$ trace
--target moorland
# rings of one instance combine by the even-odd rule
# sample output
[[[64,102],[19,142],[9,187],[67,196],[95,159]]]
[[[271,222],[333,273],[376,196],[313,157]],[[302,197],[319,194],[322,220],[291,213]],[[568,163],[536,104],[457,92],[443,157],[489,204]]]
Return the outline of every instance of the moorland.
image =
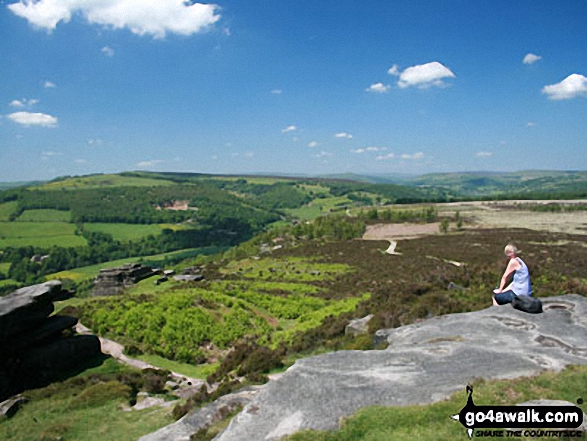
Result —
[[[130,172],[113,175],[65,177],[46,183],[11,188],[0,192],[0,292],[5,294],[21,286],[58,278],[77,295],[58,304],[58,313],[73,315],[95,333],[123,344],[127,354],[157,366],[207,381],[215,390],[180,400],[168,393],[161,378],[106,360],[101,366],[47,388],[25,392],[31,400],[13,419],[0,424],[0,431],[5,439],[104,439],[134,439],[167,424],[216,397],[247,384],[262,384],[304,356],[345,349],[374,350],[373,335],[379,329],[397,327],[442,314],[472,311],[487,307],[505,264],[501,252],[505,244],[513,241],[523,250],[536,293],[542,297],[571,293],[587,295],[587,173],[467,174],[426,176],[403,183],[333,179]],[[157,286],[149,278],[127,289],[122,296],[91,297],[91,289],[98,270],[127,262],[139,262],[177,271],[197,266],[206,279],[194,284],[171,280]],[[122,413],[119,406],[131,404],[141,390],[173,402],[169,407]],[[373,314],[366,335],[344,335],[349,320]],[[396,255],[385,253],[390,241],[396,242]],[[27,424],[33,414],[46,424]],[[200,439],[210,439],[216,429],[202,434]],[[88,424],[98,428],[88,436]]]

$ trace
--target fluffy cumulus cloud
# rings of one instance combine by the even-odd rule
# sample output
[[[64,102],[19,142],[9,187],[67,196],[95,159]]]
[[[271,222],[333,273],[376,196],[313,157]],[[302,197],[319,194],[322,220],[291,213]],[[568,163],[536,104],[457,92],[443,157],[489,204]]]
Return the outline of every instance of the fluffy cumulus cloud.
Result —
[[[523,62],[525,64],[530,65],[536,62],[542,58],[543,57],[530,53],[529,53],[524,57]]]
[[[552,100],[561,100],[575,98],[575,97],[587,94],[587,77],[579,74],[572,74],[559,83],[545,86],[541,92],[549,96],[547,97]]]
[[[26,107],[31,107],[38,103],[40,101],[37,99],[28,99],[24,98],[21,100],[13,100],[10,104],[11,107],[19,108]]]
[[[314,158],[327,158],[335,156],[332,153],[324,151],[322,151],[317,154],[313,155]]]
[[[276,95],[278,95],[282,94],[282,90],[280,89],[274,89],[269,93]]]
[[[368,152],[380,152],[385,151],[388,149],[385,147],[381,147],[371,146],[369,147],[356,149],[354,150],[350,150],[350,152],[358,154],[360,154]]]
[[[313,148],[317,147],[319,145],[318,142],[314,141],[312,141],[307,144],[308,147]]]
[[[478,157],[483,158],[490,157],[494,154],[492,152],[486,151],[479,151],[481,152],[477,152],[475,156]]]
[[[50,81],[45,81],[43,85],[44,88],[55,88],[57,87],[56,84]]]
[[[282,128],[282,133],[286,133],[291,132],[297,130],[297,127],[295,125],[291,125],[287,127],[283,129]]]
[[[30,126],[36,126],[47,127],[52,128],[57,126],[58,120],[56,117],[47,114],[39,113],[34,113],[22,111],[7,115],[7,118],[11,120],[16,123],[20,124],[27,127]]]
[[[385,85],[382,83],[375,83],[370,86],[366,89],[365,90],[366,92],[379,93],[386,93],[389,91],[390,87],[389,85]]]
[[[92,24],[96,24],[115,29],[127,28],[132,32],[139,35],[150,35],[156,38],[162,38],[168,33],[183,35],[190,35],[204,31],[220,19],[218,5],[186,2],[185,0],[36,0],[21,0],[16,3],[9,4],[8,8],[15,14],[28,20],[33,26],[51,31],[55,29],[59,22],[69,22],[74,14],[79,14]]]
[[[334,134],[335,139],[336,138],[347,139],[351,139],[354,137],[350,134],[345,132],[341,132]]]
[[[413,66],[406,69],[399,75],[398,86],[401,88],[413,87],[424,88],[428,88],[433,86],[440,87],[446,86],[442,79],[447,78],[454,78],[455,74],[445,66],[438,62],[434,61],[429,63]]]

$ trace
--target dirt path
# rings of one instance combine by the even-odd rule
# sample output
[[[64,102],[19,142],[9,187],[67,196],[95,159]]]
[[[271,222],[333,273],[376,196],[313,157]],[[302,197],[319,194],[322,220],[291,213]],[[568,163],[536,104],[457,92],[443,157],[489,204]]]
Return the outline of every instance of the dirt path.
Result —
[[[120,362],[139,369],[145,369],[149,368],[158,369],[164,369],[160,367],[155,366],[143,361],[126,356],[123,352],[124,347],[120,344],[107,338],[99,337],[101,345],[102,352],[111,356]],[[171,372],[171,376],[178,380],[191,383],[192,387],[199,387],[205,383],[203,380],[186,376],[175,372]],[[90,334],[93,332],[79,322],[76,326],[76,331],[80,334]]]

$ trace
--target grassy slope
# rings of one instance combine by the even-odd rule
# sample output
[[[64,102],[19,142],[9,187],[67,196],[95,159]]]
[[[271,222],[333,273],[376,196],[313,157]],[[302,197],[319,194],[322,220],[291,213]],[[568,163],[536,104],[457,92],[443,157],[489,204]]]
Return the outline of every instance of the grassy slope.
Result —
[[[72,190],[84,188],[119,187],[132,186],[146,187],[157,186],[163,186],[176,185],[172,182],[161,179],[154,179],[146,177],[141,177],[123,176],[115,174],[100,174],[98,175],[93,175],[69,178],[45,183],[43,186],[29,187],[29,189],[61,189]]]
[[[164,426],[174,422],[169,415],[169,409],[155,408],[138,411],[123,412],[121,406],[128,406],[128,387],[116,382],[98,382],[92,386],[78,384],[92,374],[118,374],[137,372],[108,358],[101,366],[91,369],[63,383],[56,383],[45,388],[23,393],[31,399],[12,419],[0,423],[0,439],[7,441],[42,440],[65,439],[69,441],[102,441],[106,440],[133,441]]]

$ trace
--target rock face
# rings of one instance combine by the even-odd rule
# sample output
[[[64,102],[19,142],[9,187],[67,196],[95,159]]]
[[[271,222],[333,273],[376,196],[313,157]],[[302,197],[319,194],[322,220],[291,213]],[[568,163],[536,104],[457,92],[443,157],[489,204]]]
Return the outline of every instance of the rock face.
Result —
[[[469,313],[446,315],[396,329],[378,331],[378,338],[388,340],[389,348],[381,351],[341,351],[299,360],[279,379],[264,386],[252,402],[233,419],[225,431],[216,437],[216,441],[274,440],[304,429],[337,429],[341,417],[349,416],[361,408],[373,405],[398,406],[436,402],[465,387],[473,378],[501,379],[532,375],[544,369],[560,370],[569,364],[587,364],[587,299],[577,294],[543,299],[544,313],[537,315],[525,314],[506,305]]]
[[[77,322],[76,318],[65,316],[57,316],[48,317],[54,310],[53,302],[64,297],[61,281],[53,281],[20,289],[0,299],[0,401],[26,388],[42,386],[60,377],[64,372],[74,369],[87,360],[99,355],[101,351],[99,339],[93,335],[81,336],[72,335],[72,329]]]
[[[115,268],[101,269],[99,275],[95,278],[92,296],[109,296],[122,294],[125,288],[157,273],[150,267],[136,263],[134,264],[126,264]]]

